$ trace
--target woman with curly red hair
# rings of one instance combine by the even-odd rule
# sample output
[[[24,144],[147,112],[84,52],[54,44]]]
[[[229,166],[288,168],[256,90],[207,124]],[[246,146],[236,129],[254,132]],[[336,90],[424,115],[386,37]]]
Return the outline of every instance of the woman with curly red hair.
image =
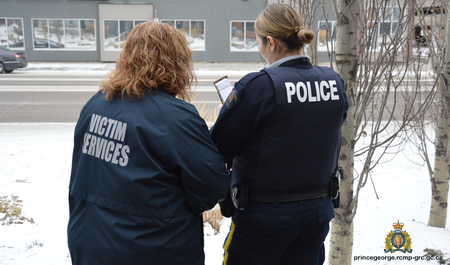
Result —
[[[116,63],[116,68],[100,86],[100,91],[93,96],[82,109],[75,131],[69,200],[70,216],[68,227],[68,244],[73,264],[204,264],[202,212],[211,208],[226,195],[229,184],[229,177],[222,157],[212,142],[205,122],[199,115],[194,106],[186,102],[190,97],[190,88],[196,78],[193,70],[192,55],[184,35],[173,27],[166,24],[150,21],[135,26],[128,37],[126,45]]]
[[[184,34],[165,23],[148,22],[136,25],[128,37],[126,45],[116,63],[116,67],[109,76],[109,79],[101,83],[100,87],[103,92],[106,92],[106,99],[110,100],[119,95],[122,96],[126,93],[131,100],[135,97],[141,98],[144,91],[157,92],[159,87],[169,94],[176,95],[185,100],[190,100],[191,86],[196,80],[196,76],[193,68],[192,53],[189,48]]]

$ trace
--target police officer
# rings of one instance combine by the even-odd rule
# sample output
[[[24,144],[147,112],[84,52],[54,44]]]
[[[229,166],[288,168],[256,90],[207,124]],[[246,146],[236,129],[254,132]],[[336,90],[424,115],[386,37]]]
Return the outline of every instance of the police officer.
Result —
[[[301,17],[289,4],[271,4],[257,18],[255,26],[260,53],[270,65],[264,70],[246,75],[238,82],[222,107],[218,118],[210,133],[214,142],[227,161],[232,161],[232,175],[231,192],[236,208],[232,217],[232,224],[224,246],[224,264],[323,264],[325,255],[323,242],[329,231],[329,223],[334,216],[334,207],[329,194],[330,180],[335,173],[340,146],[341,127],[346,117],[348,103],[343,80],[330,68],[313,66],[304,54],[304,44],[310,43],[315,36],[310,30],[304,29]]]
[[[177,98],[188,98],[191,84],[195,77],[192,65],[192,57],[184,34],[167,24],[150,21],[134,27],[110,77],[101,84],[101,90],[90,99],[83,108],[75,130],[69,201],[70,213],[68,228],[68,244],[73,264],[125,264],[130,265],[153,264],[204,264],[202,212],[215,206],[218,201],[224,198],[230,184],[228,172],[225,167],[225,161],[212,142],[207,126],[193,105]]]

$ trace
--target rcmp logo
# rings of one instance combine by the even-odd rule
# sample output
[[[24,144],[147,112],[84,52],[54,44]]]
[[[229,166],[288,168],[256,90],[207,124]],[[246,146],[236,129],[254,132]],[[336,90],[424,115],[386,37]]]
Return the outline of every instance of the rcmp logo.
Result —
[[[393,253],[399,251],[404,253],[409,252],[407,253],[412,253],[411,244],[411,239],[409,235],[406,231],[402,231],[404,224],[398,222],[393,224],[393,226],[395,230],[390,232],[387,236],[385,240],[385,244],[386,248],[384,250],[385,253]]]

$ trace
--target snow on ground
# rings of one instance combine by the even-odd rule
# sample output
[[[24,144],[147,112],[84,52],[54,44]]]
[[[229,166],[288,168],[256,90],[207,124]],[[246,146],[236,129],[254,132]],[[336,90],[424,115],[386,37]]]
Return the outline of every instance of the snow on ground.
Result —
[[[29,62],[27,68],[21,68],[14,71],[109,71],[115,68],[115,63],[111,63],[89,62],[78,62],[80,63],[74,62]]]
[[[18,195],[23,202],[23,216],[34,219],[35,224],[26,223],[22,224],[0,225],[0,264],[17,265],[21,264],[46,265],[59,265],[70,264],[69,252],[67,247],[66,228],[68,217],[68,185],[70,173],[73,131],[75,124],[71,123],[38,124],[2,123],[0,127],[0,166],[1,170],[0,187],[0,195]],[[424,248],[440,249],[450,258],[450,217],[446,229],[427,227],[427,223],[430,205],[430,184],[426,169],[422,166],[413,164],[403,155],[398,155],[393,161],[377,166],[372,176],[379,198],[377,200],[370,182],[362,191],[357,214],[355,219],[353,256],[402,257],[424,256]],[[221,264],[223,252],[222,245],[229,229],[230,219],[224,219],[220,233],[216,235],[209,225],[205,225],[205,248],[207,265]],[[384,242],[389,232],[393,229],[392,224],[398,221],[405,224],[403,229],[411,236],[413,253],[409,254],[397,253],[384,253]],[[354,264],[408,264],[413,261],[355,261]],[[414,261],[413,264],[438,264],[434,261]],[[410,159],[415,158],[413,154],[408,154]]]
[[[38,265],[60,265],[71,264],[67,246],[66,229],[68,218],[68,187],[70,172],[74,123],[49,123],[45,124],[19,123],[0,123],[0,196],[15,194],[23,201],[22,215],[33,219],[35,223],[0,225],[0,264],[15,265],[29,264]],[[414,260],[423,256],[425,248],[432,248],[440,250],[450,257],[450,214],[447,220],[447,229],[427,227],[431,193],[428,173],[425,166],[411,162],[411,160],[421,162],[420,156],[405,151],[390,162],[378,165],[372,173],[372,177],[379,199],[377,199],[370,179],[361,193],[357,212],[354,222],[354,234],[353,255],[354,259],[363,257],[374,258],[410,257],[413,261],[355,261],[354,264],[428,264],[438,264],[434,261]],[[261,63],[195,63],[196,73],[206,77],[223,72],[231,75],[242,76],[245,72],[258,70],[265,66]],[[224,219],[220,233],[216,235],[209,225],[205,225],[205,243],[206,265],[221,264],[223,252],[222,245],[229,229],[230,219]],[[60,63],[30,62],[30,67],[16,71],[109,71],[115,67],[113,63]],[[398,221],[404,224],[403,230],[408,232],[411,238],[413,252],[405,254],[401,253],[384,253],[384,242],[389,232],[393,230],[392,224]],[[326,254],[328,260],[328,247],[329,237],[326,241]]]

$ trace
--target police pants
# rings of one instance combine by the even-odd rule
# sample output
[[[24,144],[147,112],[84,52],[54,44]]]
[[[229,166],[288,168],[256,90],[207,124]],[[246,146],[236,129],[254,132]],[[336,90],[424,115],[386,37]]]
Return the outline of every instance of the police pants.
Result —
[[[329,223],[334,216],[334,209],[333,204],[327,196],[313,200],[284,203],[257,203],[251,202],[243,211],[235,210],[230,231],[224,243],[224,265],[258,264],[271,265],[300,264],[312,265],[323,264],[325,258],[324,241],[329,231]]]

